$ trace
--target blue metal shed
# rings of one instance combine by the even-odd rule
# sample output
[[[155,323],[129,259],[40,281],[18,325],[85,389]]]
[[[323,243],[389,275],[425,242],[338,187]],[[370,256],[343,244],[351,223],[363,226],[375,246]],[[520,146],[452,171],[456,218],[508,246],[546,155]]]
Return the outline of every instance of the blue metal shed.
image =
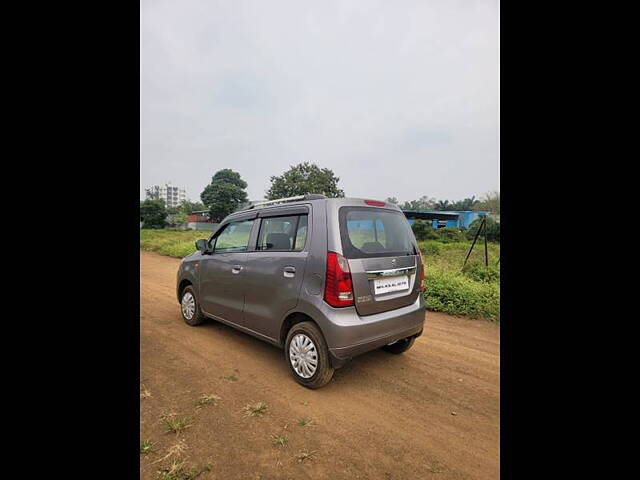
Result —
[[[489,212],[483,211],[430,211],[408,210],[402,210],[408,220],[409,224],[413,224],[416,219],[431,220],[432,226],[434,229],[440,226],[463,228],[468,229],[471,223],[482,215],[485,215]]]
[[[455,227],[468,229],[473,221],[488,213],[487,211],[457,211],[454,213],[458,213],[458,220],[450,220],[446,222],[446,227]]]

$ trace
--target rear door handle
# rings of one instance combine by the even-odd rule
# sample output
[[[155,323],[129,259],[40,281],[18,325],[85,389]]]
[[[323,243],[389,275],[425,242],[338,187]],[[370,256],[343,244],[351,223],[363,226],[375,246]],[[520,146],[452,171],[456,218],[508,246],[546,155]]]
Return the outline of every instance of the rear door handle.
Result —
[[[234,265],[232,268],[232,273],[234,274],[238,274],[244,268],[240,265]]]
[[[291,266],[288,266],[284,268],[284,276],[288,278],[293,278],[295,275],[295,271],[296,271],[295,267]]]

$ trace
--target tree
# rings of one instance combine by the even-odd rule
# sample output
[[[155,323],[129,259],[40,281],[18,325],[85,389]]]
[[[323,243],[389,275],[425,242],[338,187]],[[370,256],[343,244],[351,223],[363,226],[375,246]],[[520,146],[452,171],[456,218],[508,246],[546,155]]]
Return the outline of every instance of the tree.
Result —
[[[497,214],[500,214],[500,191],[492,191],[484,194],[482,200],[479,204],[479,207],[484,210]]]
[[[417,200],[407,201],[400,207],[404,210],[430,210],[434,208],[435,204],[435,199],[431,198],[427,196],[423,196]]]
[[[463,200],[453,202],[451,206],[451,210],[474,210],[480,204],[479,200],[476,200],[474,195],[470,198],[466,198]]]
[[[326,168],[321,169],[316,165],[305,162],[292,167],[280,176],[270,176],[271,186],[266,193],[267,199],[271,200],[288,197],[315,193],[316,194],[323,194],[329,197],[344,197],[344,191],[338,188],[339,179],[331,170]]]
[[[202,211],[206,209],[205,205],[200,202],[192,202],[188,200],[183,200],[180,204],[178,208],[180,213],[187,214],[196,211]]]
[[[247,183],[241,179],[240,174],[230,169],[224,169],[219,171],[213,176],[210,184],[206,186],[200,196],[203,203],[209,211],[210,218],[214,221],[220,221],[225,217],[237,209],[237,207],[247,201],[247,196],[246,191]]]
[[[140,202],[140,217],[144,227],[147,228],[165,228],[167,214],[164,201],[162,200],[156,200],[148,199]]]
[[[475,195],[470,198],[465,198],[464,200],[452,201],[447,200],[435,202],[434,206],[437,210],[446,211],[464,211],[477,209],[480,203],[479,201],[475,199]]]
[[[385,201],[388,203],[393,203],[391,204],[399,205],[399,202],[397,198],[395,197],[387,197]]]
[[[176,213],[168,215],[166,221],[168,227],[174,228],[178,228],[184,226],[187,222],[187,214],[182,212],[178,212]]]
[[[452,206],[448,200],[443,200],[445,201],[437,201],[435,204],[435,209],[443,211],[452,210],[451,206]]]

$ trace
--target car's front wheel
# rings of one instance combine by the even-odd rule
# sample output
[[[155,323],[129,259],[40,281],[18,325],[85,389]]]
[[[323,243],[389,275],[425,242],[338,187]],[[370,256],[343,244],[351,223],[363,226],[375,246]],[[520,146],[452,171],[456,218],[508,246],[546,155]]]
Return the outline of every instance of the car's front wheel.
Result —
[[[183,290],[181,300],[181,311],[183,319],[189,326],[197,326],[204,322],[205,318],[200,309],[193,287],[190,285]]]
[[[410,337],[401,339],[393,343],[384,346],[383,349],[388,352],[395,354],[399,354],[403,353],[412,347],[415,341],[415,337]]]
[[[313,389],[319,388],[327,384],[333,376],[334,369],[331,365],[327,344],[319,328],[313,322],[302,322],[294,325],[288,333],[285,345],[285,354],[287,362],[295,380],[303,386]]]

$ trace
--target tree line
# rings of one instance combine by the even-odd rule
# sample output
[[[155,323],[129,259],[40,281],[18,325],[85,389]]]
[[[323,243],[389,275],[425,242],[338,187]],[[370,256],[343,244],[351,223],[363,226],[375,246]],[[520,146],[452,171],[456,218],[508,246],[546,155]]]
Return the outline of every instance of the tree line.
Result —
[[[450,211],[478,211],[483,210],[498,214],[500,213],[500,193],[497,191],[488,192],[480,199],[476,199],[475,196],[461,200],[454,201],[446,200],[438,200],[425,196],[417,200],[407,201],[401,204],[395,197],[388,197],[386,201],[397,205],[404,210],[427,210]]]
[[[186,223],[186,216],[193,211],[208,210],[209,216],[214,222],[218,222],[233,212],[246,207],[249,203],[246,191],[247,185],[238,172],[228,169],[222,169],[214,174],[210,183],[206,185],[200,196],[201,202],[184,201],[179,207],[166,208],[163,200],[149,199],[140,202],[140,218],[146,228],[154,228],[175,227]],[[331,169],[317,167],[314,163],[304,162],[290,168],[281,175],[270,177],[270,187],[266,192],[266,198],[270,200],[314,193],[333,198],[344,197],[346,193],[338,187],[339,179]],[[488,192],[479,201],[475,196],[458,201],[440,200],[424,196],[417,200],[407,201],[401,204],[395,197],[389,197],[385,201],[399,205],[403,210],[486,210],[499,214],[500,203],[499,192]]]

